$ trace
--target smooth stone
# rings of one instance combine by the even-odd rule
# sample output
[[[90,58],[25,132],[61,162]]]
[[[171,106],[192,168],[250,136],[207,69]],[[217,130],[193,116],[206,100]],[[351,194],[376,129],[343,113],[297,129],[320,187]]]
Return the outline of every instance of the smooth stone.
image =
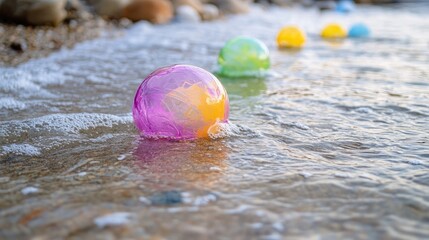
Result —
[[[196,10],[190,6],[186,5],[181,5],[183,6],[179,6],[176,10],[176,20],[179,22],[189,22],[196,23],[201,21],[201,17],[200,16]]]
[[[18,22],[33,25],[57,25],[62,22],[65,18],[67,14],[66,9],[65,11],[66,0],[36,0],[32,1],[20,0],[3,0],[0,4],[0,15],[2,19],[9,21]]]
[[[207,21],[219,18],[220,14],[218,7],[212,4],[204,4],[203,6],[202,19]]]
[[[171,190],[173,191],[168,191],[157,193],[153,195],[148,198],[150,201],[152,205],[172,205],[179,204],[183,202],[183,198],[181,192],[176,190]]]
[[[173,6],[171,2],[166,0],[134,0],[127,6],[126,6],[123,12],[123,16],[135,22],[141,20],[145,20],[155,24],[160,24],[169,22],[173,17],[174,13],[173,12]]]

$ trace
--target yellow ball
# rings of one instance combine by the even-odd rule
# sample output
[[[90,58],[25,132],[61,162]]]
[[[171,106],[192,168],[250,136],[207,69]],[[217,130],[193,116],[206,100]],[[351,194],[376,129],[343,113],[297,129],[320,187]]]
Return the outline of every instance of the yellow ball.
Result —
[[[293,26],[288,26],[281,29],[277,36],[277,41],[278,47],[283,48],[299,48],[303,46],[305,44],[306,40],[306,35],[300,28]]]
[[[347,36],[347,32],[341,25],[333,23],[334,24],[329,24],[322,30],[321,35],[324,38],[346,38]]]

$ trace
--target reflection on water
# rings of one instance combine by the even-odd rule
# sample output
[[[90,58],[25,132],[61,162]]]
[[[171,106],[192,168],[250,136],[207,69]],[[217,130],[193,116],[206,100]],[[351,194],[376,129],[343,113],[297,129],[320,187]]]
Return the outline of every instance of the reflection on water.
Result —
[[[323,40],[326,44],[328,46],[334,49],[338,49],[342,47],[344,45],[345,41],[344,39],[323,39]]]
[[[181,142],[162,140],[150,140],[145,139],[138,141],[138,145],[133,154],[135,159],[135,163],[141,171],[140,174],[144,174],[146,177],[155,178],[168,182],[187,182],[205,187],[209,187],[212,183],[217,181],[227,169],[227,163],[225,162],[228,156],[229,148],[224,144],[224,140],[215,140],[211,141],[206,139],[190,142]]]
[[[294,57],[299,54],[302,50],[302,48],[279,48],[278,51],[285,54],[287,56],[294,56]]]
[[[264,78],[235,78],[219,77],[219,79],[227,90],[228,91],[228,95],[233,98],[238,96],[239,97],[245,98],[255,96],[257,96],[265,92],[267,89],[266,83]]]
[[[141,22],[128,29],[123,37],[116,39],[100,39],[80,44],[73,49],[61,51],[47,58],[32,61],[14,68],[0,68],[0,239],[202,239],[285,239],[429,239],[429,134],[429,53],[426,46],[429,41],[428,3],[400,7],[363,7],[348,16],[308,9],[253,9],[251,14],[235,16],[225,20],[189,26],[174,24],[154,27]],[[195,65],[208,69],[215,69],[219,49],[236,34],[260,38],[270,49],[272,68],[268,77],[260,79],[220,79],[229,93],[232,123],[221,139],[185,142],[153,141],[139,139],[130,111],[136,88],[153,69],[178,63]],[[319,37],[320,29],[328,22],[337,22],[347,26],[360,21],[370,26],[373,36],[365,40],[345,39],[339,47],[333,47]],[[279,50],[274,42],[278,31],[284,25],[298,25],[307,32],[308,40],[305,48],[295,52]],[[121,226],[101,228],[100,221],[118,221],[114,216],[122,216]]]

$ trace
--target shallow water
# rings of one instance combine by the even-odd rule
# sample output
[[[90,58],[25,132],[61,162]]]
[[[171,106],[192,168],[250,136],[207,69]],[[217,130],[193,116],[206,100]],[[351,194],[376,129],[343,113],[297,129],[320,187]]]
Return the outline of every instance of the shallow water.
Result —
[[[281,239],[285,237],[308,239],[429,239],[429,39],[428,4],[402,6],[361,8],[349,16],[299,9],[253,9],[251,14],[199,25],[174,24],[154,27],[143,23],[135,25],[119,38],[103,38],[81,44],[72,50],[63,50],[44,59],[34,60],[14,68],[0,68],[0,238],[18,239],[27,237],[109,239],[113,238],[184,239],[198,238],[247,239]],[[135,90],[144,77],[157,67],[179,63],[193,64],[211,70],[216,70],[216,56],[223,43],[238,34],[257,37],[266,42],[271,51],[272,71],[265,79],[221,79],[230,96],[232,125],[223,138],[185,142],[151,141],[140,139],[133,125],[130,110]],[[330,21],[342,22],[346,27],[355,22],[365,22],[372,28],[373,36],[366,40],[347,40],[335,43],[323,41],[316,36],[320,28]],[[283,24],[299,24],[310,34],[306,49],[299,51],[278,51],[273,43],[277,31]]]

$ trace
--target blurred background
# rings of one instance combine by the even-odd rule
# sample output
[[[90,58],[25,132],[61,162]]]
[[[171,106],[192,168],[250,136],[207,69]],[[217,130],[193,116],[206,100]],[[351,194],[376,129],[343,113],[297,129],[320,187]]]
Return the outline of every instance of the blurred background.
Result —
[[[148,21],[154,24],[165,24],[171,22],[192,22],[211,21],[222,18],[231,14],[241,14],[249,12],[250,6],[255,3],[265,7],[274,6],[290,8],[298,6],[318,9],[322,11],[334,11],[339,9],[343,11],[350,11],[355,4],[375,4],[380,5],[409,2],[416,2],[420,0],[344,0],[340,1],[328,0],[259,0],[255,1],[247,0],[0,0],[0,52],[1,50],[0,64],[7,65],[15,65],[31,58],[44,56],[63,47],[72,47],[75,43],[97,37],[103,29],[115,30],[128,27],[134,22],[141,21]]]

